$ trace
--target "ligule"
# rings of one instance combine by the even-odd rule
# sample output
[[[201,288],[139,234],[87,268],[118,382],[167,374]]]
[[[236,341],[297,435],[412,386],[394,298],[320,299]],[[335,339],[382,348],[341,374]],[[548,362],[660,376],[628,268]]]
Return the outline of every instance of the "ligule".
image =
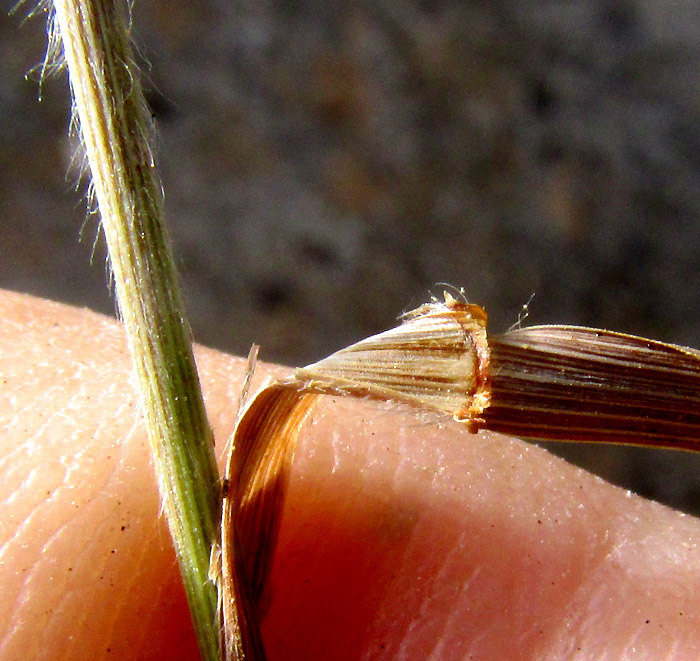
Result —
[[[476,420],[488,404],[486,314],[477,306],[459,302],[446,294],[445,303],[427,304],[408,314],[400,326],[356,343],[296,372],[296,379],[306,387],[324,391],[341,392],[406,402],[467,420]]]

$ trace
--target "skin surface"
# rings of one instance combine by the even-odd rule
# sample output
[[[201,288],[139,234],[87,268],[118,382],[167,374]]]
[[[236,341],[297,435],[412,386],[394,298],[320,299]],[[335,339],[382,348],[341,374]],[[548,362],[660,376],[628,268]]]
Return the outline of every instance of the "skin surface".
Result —
[[[490,434],[469,435],[457,423],[425,420],[415,413],[376,403],[324,398],[302,435],[291,477],[278,546],[267,590],[270,601],[262,626],[269,659],[700,659],[700,521],[623,492],[525,442]],[[194,659],[196,648],[149,460],[147,439],[138,418],[130,361],[118,323],[90,312],[11,293],[0,295],[0,504],[0,659]],[[197,357],[211,421],[220,451],[232,429],[244,367],[243,360],[200,348]],[[271,368],[261,368],[255,377],[258,385]]]

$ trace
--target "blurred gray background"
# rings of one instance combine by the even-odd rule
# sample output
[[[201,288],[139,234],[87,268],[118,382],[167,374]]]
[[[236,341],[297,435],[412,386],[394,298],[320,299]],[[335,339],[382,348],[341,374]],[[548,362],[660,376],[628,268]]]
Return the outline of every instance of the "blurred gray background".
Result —
[[[432,0],[239,0],[144,0],[135,4],[132,31],[146,74],[147,96],[157,124],[157,154],[165,191],[168,218],[197,341],[240,354],[258,341],[264,360],[304,364],[363,336],[393,326],[398,315],[441,292],[441,281],[464,287],[469,299],[487,308],[492,332],[506,331],[534,292],[528,323],[564,323],[606,327],[700,348],[700,0]],[[114,304],[105,284],[104,252],[94,216],[87,218],[72,157],[76,148],[66,136],[69,101],[63,75],[43,82],[25,74],[44,57],[45,35],[42,21],[6,15],[14,2],[4,2],[0,25],[0,285],[114,314]],[[613,481],[689,511],[700,512],[700,462],[694,455],[567,444],[554,448]]]

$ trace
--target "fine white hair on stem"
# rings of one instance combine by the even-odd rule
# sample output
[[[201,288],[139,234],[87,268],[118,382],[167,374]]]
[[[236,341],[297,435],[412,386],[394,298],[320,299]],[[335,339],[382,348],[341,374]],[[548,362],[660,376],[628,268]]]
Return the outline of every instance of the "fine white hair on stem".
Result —
[[[90,192],[90,170],[89,161],[82,141],[79,118],[75,107],[75,103],[72,101],[68,134],[69,140],[72,147],[72,151],[66,175],[67,178],[74,177],[74,190],[79,190],[82,182],[88,179],[88,192]],[[88,196],[88,208],[93,200]]]
[[[45,58],[39,69],[40,79],[67,64],[72,100],[72,130],[81,139],[75,144],[88,155],[92,182],[85,189],[90,214],[98,208],[110,258],[110,277],[117,295],[118,314],[122,318],[139,386],[139,404],[145,419],[161,501],[175,546],[202,658],[213,661],[221,659],[220,636],[217,617],[216,590],[208,579],[212,545],[217,543],[220,512],[220,493],[212,432],[207,420],[172,250],[164,225],[161,184],[155,170],[150,142],[153,126],[130,45],[131,5],[124,0],[56,0],[52,5],[41,1],[29,14],[46,16],[49,36]],[[83,154],[76,154],[73,163],[79,163]]]
[[[47,29],[47,45],[43,60],[27,72],[27,78],[37,73],[39,84],[39,101],[42,97],[43,80],[47,77],[57,73],[65,68],[65,61],[60,34],[55,22],[55,15],[53,9],[53,3],[49,0],[38,0],[32,7],[27,10],[24,21],[37,17],[45,17]],[[22,8],[31,4],[24,0],[19,0],[10,11],[11,15],[17,12]]]

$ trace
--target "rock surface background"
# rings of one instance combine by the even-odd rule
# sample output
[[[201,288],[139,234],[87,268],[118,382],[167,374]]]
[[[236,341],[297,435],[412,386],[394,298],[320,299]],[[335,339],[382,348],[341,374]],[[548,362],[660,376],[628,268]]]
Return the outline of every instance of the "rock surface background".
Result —
[[[244,355],[252,341],[262,344],[262,358],[299,365],[395,323],[397,315],[442,292],[441,281],[464,287],[470,299],[487,307],[493,332],[507,330],[534,292],[528,322],[580,324],[631,332],[700,348],[700,4],[697,0],[577,0],[559,1],[363,0],[351,4],[336,0],[200,1],[136,2],[132,32],[147,70],[148,99],[158,127],[157,154],[166,194],[166,208],[197,341]],[[0,285],[112,313],[115,307],[105,286],[104,251],[97,236],[97,223],[73,189],[80,176],[72,164],[76,146],[66,136],[69,103],[64,79],[23,78],[43,57],[45,36],[41,20],[23,21],[0,13]],[[692,455],[574,446],[555,448],[618,483],[691,511],[700,512],[700,462]]]

